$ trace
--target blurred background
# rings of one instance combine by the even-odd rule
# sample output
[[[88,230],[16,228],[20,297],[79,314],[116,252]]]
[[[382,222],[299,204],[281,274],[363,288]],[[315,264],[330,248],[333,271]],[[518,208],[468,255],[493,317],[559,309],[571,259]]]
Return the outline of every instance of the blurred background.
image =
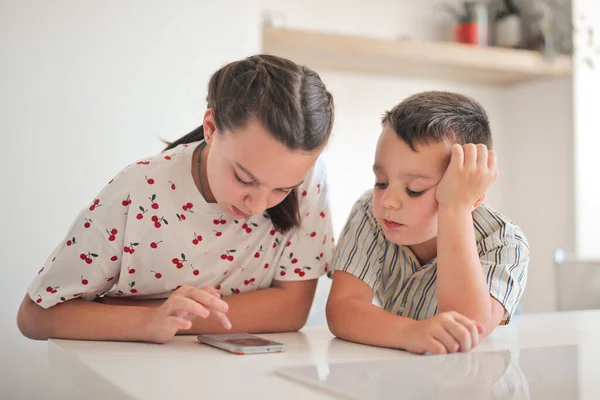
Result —
[[[0,131],[4,146],[1,169],[2,253],[0,303],[1,334],[0,351],[0,398],[19,399],[81,398],[72,382],[48,366],[46,342],[32,342],[20,336],[15,323],[17,309],[31,279],[64,234],[81,207],[120,169],[134,160],[163,150],[161,139],[174,140],[200,124],[205,107],[206,86],[209,76],[224,63],[256,53],[270,52],[316,68],[336,100],[336,117],[333,140],[323,155],[329,167],[334,225],[338,235],[355,200],[374,183],[371,168],[382,113],[413,93],[426,90],[451,90],[472,96],[483,104],[490,116],[501,175],[487,201],[521,226],[529,240],[532,255],[528,283],[521,305],[523,313],[550,312],[570,308],[600,308],[600,277],[596,275],[596,260],[600,258],[600,156],[600,122],[596,115],[600,97],[600,3],[596,0],[491,0],[483,3],[448,0],[262,0],[178,1],[4,0],[0,2]],[[331,282],[322,277],[309,323],[324,323],[324,304]]]

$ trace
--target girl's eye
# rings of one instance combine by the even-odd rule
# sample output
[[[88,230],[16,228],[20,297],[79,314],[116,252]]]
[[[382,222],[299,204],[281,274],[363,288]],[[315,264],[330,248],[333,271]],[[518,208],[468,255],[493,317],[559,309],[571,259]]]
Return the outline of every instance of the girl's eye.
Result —
[[[423,191],[418,191],[420,192],[413,191],[407,188],[406,190],[407,194],[411,197],[417,197],[423,194],[425,192]]]
[[[388,187],[388,183],[376,182],[375,185],[376,188],[381,189],[386,189]]]
[[[253,186],[254,184],[254,182],[247,182],[242,180],[237,174],[238,173],[234,173],[235,178],[238,182],[244,186]]]

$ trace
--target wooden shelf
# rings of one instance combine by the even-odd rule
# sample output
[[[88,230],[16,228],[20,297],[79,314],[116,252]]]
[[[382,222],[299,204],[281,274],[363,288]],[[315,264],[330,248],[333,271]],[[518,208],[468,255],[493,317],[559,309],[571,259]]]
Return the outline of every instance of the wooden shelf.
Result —
[[[402,40],[391,40],[326,33],[312,31],[275,28],[263,28],[263,52],[284,57],[318,70],[322,69],[349,72],[383,74],[447,81],[499,85],[507,85],[554,77],[569,76],[573,73],[571,58],[567,56],[559,56],[551,61],[546,60],[539,52],[489,47],[482,47],[446,42],[429,42]]]

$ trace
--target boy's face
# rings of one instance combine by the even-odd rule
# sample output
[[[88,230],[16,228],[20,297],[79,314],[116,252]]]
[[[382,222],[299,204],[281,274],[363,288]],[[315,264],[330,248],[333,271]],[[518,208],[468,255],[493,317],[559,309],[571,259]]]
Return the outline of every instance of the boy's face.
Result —
[[[417,151],[413,151],[403,140],[399,138],[391,127],[385,124],[376,149],[374,168],[376,179],[373,198],[375,215],[388,240],[394,243],[402,245],[415,245],[423,243],[437,236],[438,204],[436,197],[437,186],[444,174],[450,161],[451,149],[451,144],[447,142],[440,142],[423,145],[416,145]]]

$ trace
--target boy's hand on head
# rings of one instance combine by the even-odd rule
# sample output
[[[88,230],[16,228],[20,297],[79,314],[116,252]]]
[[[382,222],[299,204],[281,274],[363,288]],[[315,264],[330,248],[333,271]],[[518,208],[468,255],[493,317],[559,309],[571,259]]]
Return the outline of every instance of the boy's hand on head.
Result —
[[[228,309],[228,304],[221,298],[220,294],[210,287],[197,288],[189,286],[182,286],[173,293],[160,307],[147,309],[147,314],[146,331],[147,341],[158,343],[166,343],[181,330],[189,329],[192,325],[191,320],[197,317],[206,318],[212,313],[218,318],[225,329],[231,329],[231,324],[225,314]]]
[[[482,144],[475,145],[471,144],[460,145],[455,143],[452,147],[451,161],[444,175],[437,188],[436,194],[438,202],[441,206],[473,208],[479,200],[483,198],[499,174],[497,167],[496,156],[494,150],[488,150],[486,146]]]
[[[415,321],[403,334],[404,349],[410,352],[420,354],[430,353],[435,354],[445,354],[470,351],[478,345],[479,341],[479,335],[483,333],[484,329],[481,325],[466,317],[454,311],[444,312],[425,320]]]

